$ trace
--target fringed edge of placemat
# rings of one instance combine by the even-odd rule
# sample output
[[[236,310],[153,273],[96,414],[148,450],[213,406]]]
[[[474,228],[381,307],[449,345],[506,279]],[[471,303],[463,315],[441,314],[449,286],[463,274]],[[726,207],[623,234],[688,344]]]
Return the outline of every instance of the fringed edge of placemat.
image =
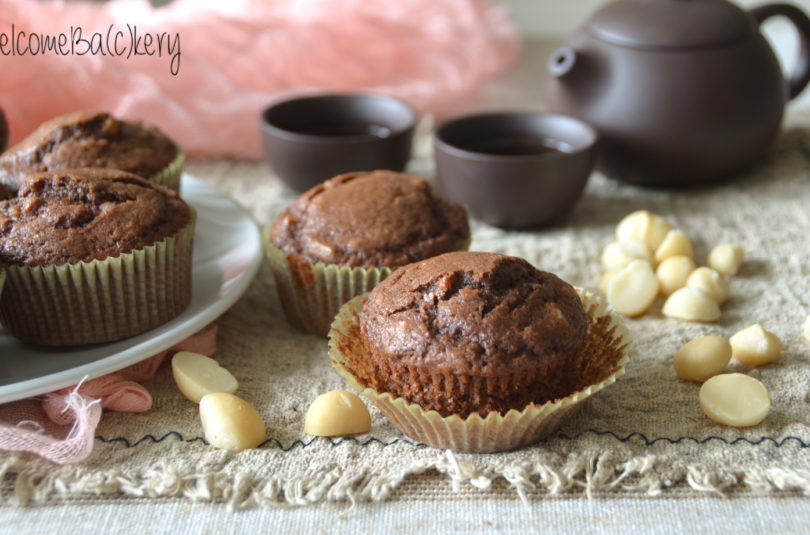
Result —
[[[594,498],[620,493],[654,497],[676,490],[720,496],[785,493],[810,495],[810,470],[778,467],[759,467],[743,471],[688,463],[663,456],[647,455],[624,460],[603,456],[571,456],[560,462],[515,463],[482,469],[463,459],[461,455],[438,451],[435,460],[416,462],[410,466],[377,473],[362,467],[333,467],[312,471],[302,478],[258,477],[249,473],[228,474],[158,467],[148,470],[91,470],[80,467],[57,467],[22,456],[6,459],[0,466],[0,504],[21,506],[62,504],[93,499],[104,501],[132,498],[170,498],[226,504],[231,511],[263,507],[292,507],[314,505],[329,502],[379,502],[390,498],[409,476],[420,474],[435,474],[437,486],[445,484],[466,497],[477,490],[484,495],[498,485],[506,486],[527,506],[535,499],[549,496],[578,495]]]

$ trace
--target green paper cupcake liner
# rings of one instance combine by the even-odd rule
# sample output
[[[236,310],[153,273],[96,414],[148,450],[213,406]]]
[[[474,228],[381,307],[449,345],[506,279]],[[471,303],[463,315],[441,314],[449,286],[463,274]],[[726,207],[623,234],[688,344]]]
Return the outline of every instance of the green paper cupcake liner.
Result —
[[[330,264],[308,262],[293,255],[288,255],[273,244],[270,236],[271,226],[267,226],[262,233],[267,257],[274,275],[283,309],[289,322],[295,326],[312,333],[326,337],[333,321],[341,306],[352,298],[370,291],[394,271],[397,267],[353,267]],[[466,250],[469,246],[469,240],[461,249]]]
[[[182,149],[176,145],[176,155],[172,162],[162,170],[148,179],[150,182],[167,187],[179,193],[180,189],[180,180],[185,160],[185,155]]]
[[[176,234],[142,249],[101,260],[53,266],[35,266],[6,265],[7,284],[0,298],[0,320],[12,335],[28,343],[47,346],[71,346],[107,342],[136,335],[158,326],[177,316],[188,306],[191,297],[192,253],[196,215],[192,210],[192,220]]]
[[[504,415],[493,411],[485,416],[475,413],[465,418],[455,415],[444,417],[435,411],[426,411],[419,406],[385,392],[374,391],[363,378],[376,371],[359,337],[359,314],[368,296],[355,297],[342,307],[331,328],[329,335],[329,356],[334,367],[349,385],[368,399],[401,431],[411,439],[434,447],[462,452],[490,453],[514,449],[533,444],[554,433],[563,422],[581,408],[586,399],[613,383],[623,375],[629,356],[629,333],[616,313],[609,309],[599,297],[584,290],[578,290],[589,319],[589,329],[575,365],[583,371],[583,383],[577,391],[561,399],[540,404],[530,404],[521,411],[511,410]]]
[[[286,316],[291,324],[312,333],[325,337],[335,316],[345,302],[358,295],[368,292],[396,269],[388,267],[376,268],[350,267],[330,264],[305,262],[288,255],[273,245],[266,235],[265,243],[267,256],[274,274],[281,302]]]

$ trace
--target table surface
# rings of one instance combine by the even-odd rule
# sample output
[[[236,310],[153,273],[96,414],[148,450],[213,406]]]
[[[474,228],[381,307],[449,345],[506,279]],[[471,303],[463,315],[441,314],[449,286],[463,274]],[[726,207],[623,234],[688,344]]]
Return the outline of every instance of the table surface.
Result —
[[[381,503],[327,504],[315,507],[280,509],[255,509],[233,513],[223,505],[174,499],[86,499],[71,501],[68,505],[40,506],[28,508],[0,507],[0,533],[135,532],[161,533],[178,532],[245,532],[266,531],[269,525],[285,533],[295,529],[328,533],[367,530],[403,533],[417,527],[421,533],[513,533],[551,529],[556,533],[602,533],[625,532],[628,528],[645,533],[708,532],[743,530],[748,533],[782,530],[787,533],[804,531],[810,515],[810,501],[798,495],[763,497],[742,496],[726,498],[709,495],[703,497],[669,492],[665,497],[643,498],[636,494],[615,494],[589,499],[582,495],[543,498],[524,503],[514,493],[465,490],[461,492],[435,491],[416,496],[407,487],[419,487],[422,475],[411,478],[386,501]],[[542,108],[542,72],[549,49],[547,44],[532,42],[525,47],[518,65],[507,75],[483,88],[467,109],[524,108]],[[189,162],[188,171],[205,181],[220,182],[223,172],[239,164],[222,162]]]

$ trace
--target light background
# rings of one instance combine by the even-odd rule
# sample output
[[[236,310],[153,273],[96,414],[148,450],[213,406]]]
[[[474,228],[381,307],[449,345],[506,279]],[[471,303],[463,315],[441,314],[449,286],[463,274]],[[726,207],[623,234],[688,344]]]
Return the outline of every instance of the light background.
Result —
[[[500,0],[513,10],[514,18],[521,30],[528,35],[555,36],[564,36],[575,30],[590,14],[603,5],[607,4],[609,0]],[[738,0],[734,3],[746,8],[764,4],[769,2],[762,0]],[[810,12],[810,0],[789,0],[788,3],[792,3]]]

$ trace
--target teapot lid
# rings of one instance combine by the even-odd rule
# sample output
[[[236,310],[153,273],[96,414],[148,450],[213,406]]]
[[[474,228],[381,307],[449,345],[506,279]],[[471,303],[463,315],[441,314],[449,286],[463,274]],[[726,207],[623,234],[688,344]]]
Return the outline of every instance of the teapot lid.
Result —
[[[727,0],[619,0],[609,4],[597,12],[591,19],[587,27],[590,33],[601,40],[622,46],[646,48],[681,48],[717,45],[731,42],[743,37],[752,31],[752,22],[747,13]]]

